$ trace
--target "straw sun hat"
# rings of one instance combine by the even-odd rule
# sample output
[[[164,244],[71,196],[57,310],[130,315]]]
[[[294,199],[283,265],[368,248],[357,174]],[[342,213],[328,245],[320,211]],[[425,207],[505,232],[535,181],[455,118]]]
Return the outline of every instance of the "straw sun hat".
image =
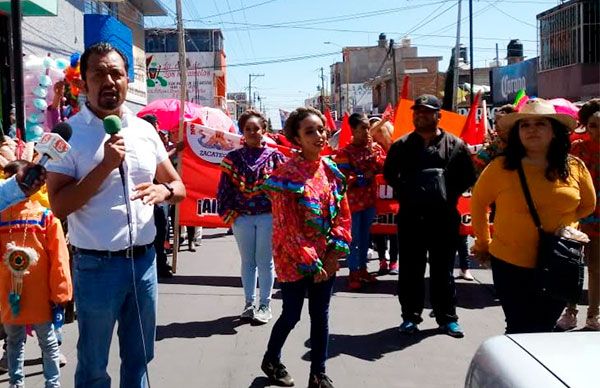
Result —
[[[499,123],[506,128],[512,128],[520,120],[525,118],[542,117],[556,120],[565,126],[570,130],[574,130],[578,125],[577,121],[572,117],[566,114],[557,113],[555,107],[547,100],[536,98],[537,99],[530,100],[526,102],[519,112],[508,114],[500,118]]]

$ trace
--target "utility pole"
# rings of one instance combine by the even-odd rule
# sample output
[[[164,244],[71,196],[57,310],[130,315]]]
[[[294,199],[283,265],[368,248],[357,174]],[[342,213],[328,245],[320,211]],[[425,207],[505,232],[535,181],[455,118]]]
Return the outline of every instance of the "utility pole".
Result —
[[[496,48],[496,67],[500,67],[499,50],[498,44],[497,42],[495,46]]]
[[[349,114],[351,112],[350,105],[349,91],[350,75],[350,50],[346,47],[344,50],[344,57],[346,64],[346,109]]]
[[[321,112],[324,112],[325,110],[325,84],[324,71],[323,67],[320,68],[321,88]]]
[[[473,93],[474,87],[474,66],[473,51],[474,53],[473,44],[473,0],[469,0],[469,27],[470,35],[469,33],[470,66],[470,103],[472,104],[474,97]]]
[[[11,0],[11,14],[12,34],[13,56],[13,61],[12,61],[15,90],[15,102],[16,124],[16,129],[20,133],[22,141],[26,142],[25,120],[24,91],[23,63],[22,46],[22,35],[21,20],[22,14],[21,1],[17,0]],[[4,140],[3,131],[0,135],[0,140]]]
[[[176,0],[177,25],[178,35],[179,66],[180,82],[180,108],[178,138],[178,142],[183,142],[184,118],[185,105],[187,92],[187,74],[186,59],[185,44],[181,0]],[[175,207],[174,246],[173,252],[172,267],[173,273],[176,273],[177,267],[177,260],[179,248],[179,235],[180,227],[179,223],[180,217],[180,206],[178,203]],[[177,166],[177,171],[180,177],[182,174],[182,162],[180,161]]]
[[[253,78],[259,77],[263,77],[265,75],[263,74],[254,74],[250,73],[249,75],[248,100],[249,108],[250,110],[253,106],[252,93],[252,82]]]
[[[452,97],[452,111],[456,111],[456,93],[458,86],[458,81],[460,68],[459,64],[460,60],[460,44],[461,22],[461,8],[462,0],[458,0],[457,30],[454,59],[454,72],[453,76]]]
[[[390,39],[390,46],[388,51],[388,55],[391,54],[392,58],[392,66],[393,86],[394,94],[392,99],[393,105],[394,106],[398,105],[397,104],[397,100],[399,95],[397,79],[396,54],[395,56],[395,54],[394,39]]]

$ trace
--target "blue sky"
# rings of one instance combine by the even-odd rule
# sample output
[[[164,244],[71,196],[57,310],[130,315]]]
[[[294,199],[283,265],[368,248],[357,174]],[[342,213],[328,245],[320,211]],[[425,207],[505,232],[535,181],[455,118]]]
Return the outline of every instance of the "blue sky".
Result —
[[[253,90],[259,92],[267,109],[273,111],[279,108],[292,109],[303,104],[305,98],[316,93],[319,81],[319,68],[324,66],[327,86],[329,81],[329,65],[336,61],[341,61],[341,46],[375,45],[380,31],[399,42],[408,32],[414,46],[418,46],[420,55],[436,55],[445,57],[440,66],[441,72],[446,70],[450,51],[455,43],[457,11],[457,0],[282,0],[182,0],[185,26],[191,28],[222,28],[225,38],[225,48],[228,64],[245,64],[251,62],[333,53],[320,57],[290,62],[228,68],[228,92],[247,91],[249,73],[260,73],[266,75],[253,81]],[[557,5],[559,0],[473,0],[475,67],[482,67],[495,58],[495,43],[499,44],[501,59],[506,55],[506,46],[510,39],[521,38],[526,57],[535,57],[537,50],[536,14]],[[145,19],[147,27],[175,26],[174,14],[167,17]],[[463,0],[462,14],[465,19],[461,33],[461,42],[468,46],[468,0]],[[175,0],[160,0],[170,11],[175,11]],[[274,27],[283,24],[288,28]],[[333,44],[324,44],[327,40]]]

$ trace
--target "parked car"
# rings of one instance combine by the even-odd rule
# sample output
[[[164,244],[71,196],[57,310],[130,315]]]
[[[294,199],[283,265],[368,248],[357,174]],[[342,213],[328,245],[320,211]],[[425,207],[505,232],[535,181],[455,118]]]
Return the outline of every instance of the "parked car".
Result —
[[[547,333],[525,334],[496,336],[487,340],[480,345],[472,360],[466,377],[465,388],[552,388],[556,387],[587,388],[600,388],[600,332],[568,332],[566,333]]]

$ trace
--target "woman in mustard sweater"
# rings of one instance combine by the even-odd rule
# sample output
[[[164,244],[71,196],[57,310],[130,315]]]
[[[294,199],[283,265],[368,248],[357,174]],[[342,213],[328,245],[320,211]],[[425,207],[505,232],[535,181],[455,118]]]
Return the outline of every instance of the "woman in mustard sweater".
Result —
[[[578,220],[590,214],[594,209],[596,200],[592,179],[583,162],[569,154],[570,146],[568,132],[576,127],[576,121],[568,115],[558,114],[550,103],[540,98],[527,103],[519,113],[509,114],[502,118],[502,124],[511,128],[504,156],[495,159],[483,172],[473,189],[472,206],[473,225],[476,241],[473,250],[481,262],[491,261],[494,284],[506,318],[506,333],[550,332],[565,306],[564,302],[541,296],[536,292],[534,278],[538,245],[538,233],[528,209],[516,169],[522,165],[544,231],[553,233],[564,226],[578,227]],[[487,214],[488,206],[493,203],[497,204],[493,236],[490,235]]]

